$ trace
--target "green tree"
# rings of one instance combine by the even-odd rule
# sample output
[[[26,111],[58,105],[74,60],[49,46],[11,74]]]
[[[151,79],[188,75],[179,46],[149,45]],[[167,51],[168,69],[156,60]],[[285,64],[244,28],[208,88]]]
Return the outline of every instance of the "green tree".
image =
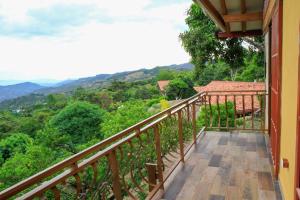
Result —
[[[33,140],[28,135],[21,133],[15,133],[10,136],[0,141],[0,165],[15,154],[18,153],[25,153],[28,146],[33,144]],[[2,159],[2,163],[1,161]]]
[[[102,127],[101,129],[103,133],[104,133],[106,138],[111,136],[127,128],[144,119],[145,119],[151,115],[152,114],[148,112],[148,107],[147,107],[145,102],[140,100],[136,100],[132,101],[129,101],[122,104],[117,110],[110,113],[107,113],[101,126]]]
[[[104,111],[97,106],[86,102],[81,102],[77,102],[71,103],[63,109],[56,115],[50,120],[50,125],[55,128],[61,133],[70,135],[72,137],[72,141],[76,144],[85,142],[95,137],[101,139],[103,138],[103,135],[99,132],[101,123],[103,119],[103,115]]]
[[[252,56],[247,56],[245,59],[245,66],[246,66],[241,73],[237,75],[236,80],[241,81],[255,81],[253,80],[259,81],[263,81],[265,77],[265,68],[260,65],[258,65],[262,62],[258,59],[260,59],[260,55],[255,54]]]
[[[183,99],[190,97],[196,93],[194,89],[193,88],[193,84],[192,80],[186,77],[181,77],[177,78],[176,78],[171,81],[170,82],[166,89],[166,95],[168,99],[168,100]]]
[[[206,68],[203,69],[201,73],[201,77],[202,77],[199,81],[200,85],[206,85],[212,81],[215,80],[230,80],[231,73],[229,65],[224,62],[220,60],[217,61],[219,62],[213,63],[208,63]]]
[[[157,74],[157,79],[158,81],[163,80],[170,80],[174,79],[175,75],[175,72],[172,70],[164,69],[160,69],[158,75]]]
[[[0,190],[4,189],[30,176],[53,164],[56,158],[54,151],[46,147],[38,146],[33,146],[33,145],[28,147],[26,153],[16,153],[13,157],[9,159],[1,166],[0,171]]]
[[[235,80],[241,72],[246,67],[244,61],[245,56],[251,52],[251,55],[258,54],[263,55],[262,41],[263,43],[262,37],[252,38],[228,38],[223,40],[216,38],[215,34],[218,30],[214,23],[203,12],[198,4],[192,4],[187,13],[186,23],[189,27],[188,30],[180,34],[180,38],[185,49],[191,56],[191,61],[195,66],[195,80],[201,84],[208,81],[203,79],[207,73],[206,67],[212,67],[208,65],[222,61],[229,65],[230,77],[225,77],[226,79]],[[244,43],[248,43],[248,47],[245,47]],[[213,77],[210,73],[209,75]]]
[[[198,117],[198,122],[197,122],[200,127],[203,127],[207,124],[209,126],[211,122],[213,127],[218,127],[219,119],[219,114],[218,114],[220,111],[220,126],[222,127],[226,127],[227,120],[227,116],[228,116],[228,126],[230,127],[234,127],[234,104],[231,102],[227,102],[227,115],[226,113],[226,108],[225,104],[220,104],[219,107],[217,105],[213,105],[212,104],[211,109],[207,106],[207,107],[202,106],[200,110],[200,113]],[[210,114],[212,114],[212,118],[210,118]],[[212,120],[212,121],[209,120],[213,119]]]

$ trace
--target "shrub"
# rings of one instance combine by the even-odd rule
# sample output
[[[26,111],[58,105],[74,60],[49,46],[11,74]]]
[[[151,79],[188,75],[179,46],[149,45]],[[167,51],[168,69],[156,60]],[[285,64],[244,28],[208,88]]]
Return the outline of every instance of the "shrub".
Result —
[[[203,105],[200,109],[200,113],[198,118],[198,122],[199,126],[203,127],[207,122],[207,126],[209,127],[211,122],[210,120],[210,116],[212,112],[212,126],[214,127],[218,127],[219,120],[218,113],[218,109],[217,105],[212,105],[211,108],[211,110],[209,106],[204,107]],[[230,127],[234,127],[234,104],[231,102],[227,102],[228,122],[228,126]],[[222,127],[226,127],[226,108],[225,104],[221,104],[219,105],[220,113],[220,126]]]
[[[100,127],[101,121],[102,123],[104,111],[97,106],[86,102],[78,102],[80,101],[69,104],[62,110],[50,120],[50,125],[58,130],[62,134],[67,134],[72,137],[72,141],[76,144],[80,143],[84,143],[95,137],[102,139],[104,135],[99,133]]]

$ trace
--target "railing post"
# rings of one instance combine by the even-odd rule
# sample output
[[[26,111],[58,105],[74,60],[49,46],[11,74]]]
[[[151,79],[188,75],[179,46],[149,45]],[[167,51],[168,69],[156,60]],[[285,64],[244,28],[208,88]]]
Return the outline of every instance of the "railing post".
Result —
[[[122,199],[121,188],[120,180],[119,175],[119,171],[117,159],[115,150],[113,150],[109,155],[108,157],[109,161],[110,168],[112,173],[113,191],[115,198],[115,199],[120,200]]]
[[[150,163],[146,163],[146,166],[148,174],[149,188],[149,192],[151,192],[156,184],[157,184],[157,178],[156,174],[157,168],[157,164]]]
[[[187,119],[189,123],[190,121],[190,111],[189,104],[187,104]]]
[[[180,109],[178,112],[178,129],[179,139],[180,151],[181,161],[184,162],[184,151],[183,136],[182,118],[182,112]]]
[[[197,138],[196,134],[197,136],[196,123],[196,110],[195,103],[193,103],[192,106],[192,117],[193,131],[193,135],[194,143],[196,143],[196,136]]]
[[[156,148],[157,162],[157,166],[158,178],[161,185],[160,189],[164,189],[163,182],[163,173],[162,169],[163,165],[161,154],[161,148],[160,139],[160,135],[157,123],[154,127],[155,143]]]

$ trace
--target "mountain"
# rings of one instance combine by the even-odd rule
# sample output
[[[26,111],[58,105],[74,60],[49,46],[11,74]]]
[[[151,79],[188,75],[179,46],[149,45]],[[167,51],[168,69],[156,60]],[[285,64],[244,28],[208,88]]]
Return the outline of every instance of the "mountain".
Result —
[[[57,93],[66,93],[70,92],[79,87],[90,88],[102,88],[110,84],[113,80],[120,81],[125,81],[129,82],[150,79],[156,77],[160,70],[165,69],[179,71],[190,71],[195,67],[189,63],[184,63],[184,64],[165,66],[161,66],[150,69],[141,69],[133,71],[129,71],[121,72],[113,74],[100,74],[92,77],[88,77],[82,78],[75,80],[67,80],[59,82],[47,87],[43,85],[35,83],[29,82],[22,83],[13,85],[4,86],[0,86],[0,109],[19,107],[22,105],[30,105],[36,102],[43,102],[48,94]]]
[[[184,64],[165,66],[161,66],[150,69],[142,69],[131,71],[120,72],[113,74],[101,74],[91,77],[82,78],[75,80],[69,80],[61,82],[57,84],[53,87],[48,87],[35,92],[37,93],[48,94],[54,93],[69,92],[79,87],[90,88],[95,88],[104,87],[114,80],[121,81],[125,81],[129,82],[142,80],[154,78],[158,74],[160,70],[165,69],[180,71],[190,71],[195,67],[189,63],[184,63]]]
[[[16,98],[18,97],[27,95],[43,88],[45,88],[44,87],[38,84],[29,82],[23,82],[25,83],[21,83],[12,85],[4,86],[0,86],[0,102],[4,101],[4,100]]]

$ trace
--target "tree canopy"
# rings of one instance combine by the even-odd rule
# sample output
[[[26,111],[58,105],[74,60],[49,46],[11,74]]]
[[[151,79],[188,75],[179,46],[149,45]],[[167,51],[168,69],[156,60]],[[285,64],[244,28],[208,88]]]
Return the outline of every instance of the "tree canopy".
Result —
[[[185,49],[191,56],[191,61],[195,66],[194,80],[196,80],[199,84],[204,85],[213,80],[235,80],[240,79],[249,81],[253,81],[253,77],[249,77],[249,72],[243,72],[248,70],[249,64],[245,59],[251,60],[251,56],[257,56],[257,59],[252,59],[251,67],[253,71],[257,72],[254,79],[264,79],[264,74],[260,72],[265,68],[261,61],[263,57],[262,37],[241,39],[241,38],[218,39],[215,34],[218,30],[214,23],[202,11],[198,4],[192,4],[187,13],[186,23],[188,26],[188,30],[180,34],[180,38]],[[224,62],[229,67],[225,68]],[[248,76],[248,78],[243,79],[243,76]],[[216,72],[211,70],[216,68]]]
[[[99,139],[103,138],[103,134],[99,133],[100,127],[101,121],[102,123],[103,111],[99,107],[86,102],[81,102],[77,102],[71,103],[67,106],[51,119],[50,124],[51,126],[56,128],[60,132],[63,134],[67,134],[71,136],[74,143],[77,143],[87,141],[95,137],[99,138]]]

